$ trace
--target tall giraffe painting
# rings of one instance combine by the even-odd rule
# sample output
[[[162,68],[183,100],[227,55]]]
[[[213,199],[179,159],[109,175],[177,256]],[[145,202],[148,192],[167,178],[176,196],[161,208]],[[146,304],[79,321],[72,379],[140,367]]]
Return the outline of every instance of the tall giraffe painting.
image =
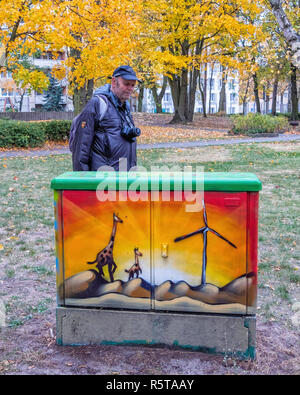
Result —
[[[113,227],[111,235],[109,242],[106,247],[101,250],[97,255],[95,260],[90,262],[86,262],[89,264],[93,264],[97,262],[97,267],[99,271],[99,275],[104,275],[103,268],[106,265],[108,265],[108,270],[110,278],[110,281],[113,283],[114,279],[113,275],[117,267],[116,263],[114,262],[113,255],[113,249],[115,238],[117,226],[117,223],[123,223],[123,220],[120,218],[114,213],[113,214]]]

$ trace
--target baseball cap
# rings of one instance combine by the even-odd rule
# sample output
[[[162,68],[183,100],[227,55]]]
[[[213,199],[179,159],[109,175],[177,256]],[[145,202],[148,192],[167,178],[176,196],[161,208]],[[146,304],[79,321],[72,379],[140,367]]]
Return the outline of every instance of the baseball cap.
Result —
[[[135,71],[128,65],[123,65],[125,66],[121,66],[115,69],[112,76],[114,77],[118,77],[120,76],[125,79],[128,80],[135,80],[139,82],[141,82],[137,77]]]

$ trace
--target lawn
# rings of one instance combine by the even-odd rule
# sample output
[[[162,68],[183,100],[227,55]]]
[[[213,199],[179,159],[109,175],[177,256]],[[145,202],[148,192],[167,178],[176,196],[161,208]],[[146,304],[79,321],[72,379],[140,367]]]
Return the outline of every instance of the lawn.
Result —
[[[300,329],[293,325],[291,318],[293,314],[292,305],[300,299],[299,220],[300,216],[299,193],[300,142],[260,143],[207,147],[190,149],[155,149],[138,151],[138,163],[148,169],[153,165],[182,166],[189,164],[203,166],[206,172],[231,171],[253,172],[258,175],[263,185],[260,200],[258,292],[258,319],[263,322],[275,322],[295,334]],[[71,169],[71,157],[67,155],[52,155],[45,157],[0,158],[0,200],[1,208],[0,251],[0,301],[4,302],[6,313],[6,326],[13,331],[21,327],[30,320],[39,318],[46,314],[53,314],[56,302],[53,203],[53,192],[50,188],[50,180],[60,174]]]

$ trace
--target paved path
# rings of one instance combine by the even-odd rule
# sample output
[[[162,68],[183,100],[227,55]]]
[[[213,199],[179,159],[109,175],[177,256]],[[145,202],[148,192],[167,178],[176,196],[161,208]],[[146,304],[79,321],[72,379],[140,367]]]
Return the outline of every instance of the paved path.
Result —
[[[214,140],[206,140],[179,142],[171,142],[151,144],[139,144],[137,148],[143,150],[146,149],[169,148],[183,148],[200,147],[207,146],[230,145],[245,143],[266,142],[284,142],[289,141],[300,140],[300,134],[296,134],[294,135],[280,135],[276,137],[241,138],[243,139],[236,138],[232,139]],[[36,150],[28,151],[30,150],[8,151],[0,151],[0,158],[18,157],[31,156],[29,157],[38,156],[56,155],[63,154],[70,154],[69,148],[65,147],[49,150]]]

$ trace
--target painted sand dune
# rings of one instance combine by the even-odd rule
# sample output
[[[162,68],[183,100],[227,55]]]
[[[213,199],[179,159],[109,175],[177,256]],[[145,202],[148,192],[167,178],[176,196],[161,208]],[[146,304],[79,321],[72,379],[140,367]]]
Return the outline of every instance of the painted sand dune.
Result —
[[[142,278],[136,278],[126,282],[119,280],[109,283],[101,277],[96,275],[95,271],[90,270],[85,272],[79,273],[69,278],[64,282],[65,304],[75,306],[107,307],[122,308],[150,309],[154,308],[164,310],[202,312],[225,313],[239,314],[254,313],[255,308],[250,306],[254,305],[255,297],[255,277],[253,273],[239,277],[225,286],[221,288],[209,283],[193,287],[183,281],[175,283],[168,281],[154,287]]]

